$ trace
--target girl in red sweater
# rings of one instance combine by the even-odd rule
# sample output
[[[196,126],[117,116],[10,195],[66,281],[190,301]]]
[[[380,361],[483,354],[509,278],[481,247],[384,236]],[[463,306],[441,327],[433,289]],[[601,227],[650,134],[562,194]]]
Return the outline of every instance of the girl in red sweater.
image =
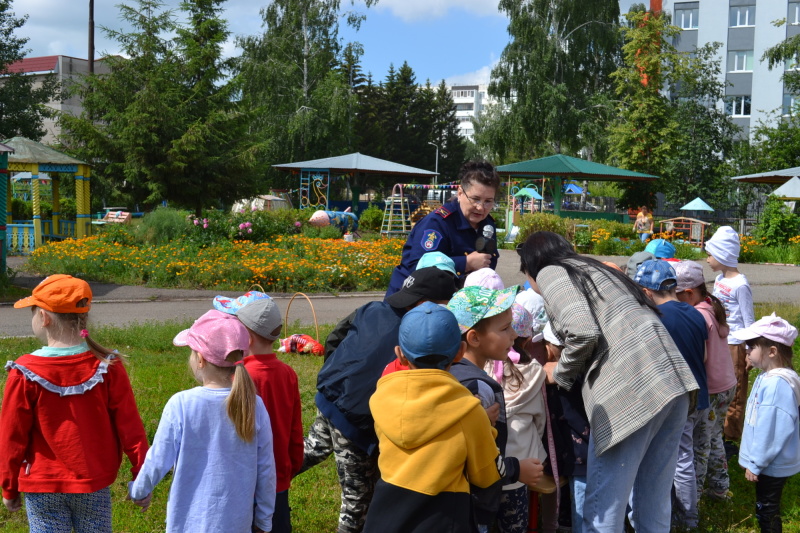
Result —
[[[15,308],[31,307],[33,332],[45,346],[6,365],[8,373],[0,416],[0,480],[4,505],[11,512],[21,509],[21,492],[25,493],[26,508],[31,532],[73,530],[77,533],[111,533],[111,499],[109,487],[116,479],[124,452],[130,460],[134,477],[143,463],[148,447],[145,431],[136,405],[128,376],[118,354],[103,347],[90,338],[86,326],[92,295],[89,285],[83,280],[60,274],[47,277],[33,291],[32,296],[16,302]]]

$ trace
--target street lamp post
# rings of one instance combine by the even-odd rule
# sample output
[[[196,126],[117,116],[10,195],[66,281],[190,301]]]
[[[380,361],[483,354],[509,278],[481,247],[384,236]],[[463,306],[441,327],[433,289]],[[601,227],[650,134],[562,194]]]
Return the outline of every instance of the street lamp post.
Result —
[[[434,176],[434,184],[435,186],[438,182],[438,157],[439,149],[438,145],[432,142],[430,142],[426,143],[433,146],[436,148],[435,165],[435,170],[436,176]]]

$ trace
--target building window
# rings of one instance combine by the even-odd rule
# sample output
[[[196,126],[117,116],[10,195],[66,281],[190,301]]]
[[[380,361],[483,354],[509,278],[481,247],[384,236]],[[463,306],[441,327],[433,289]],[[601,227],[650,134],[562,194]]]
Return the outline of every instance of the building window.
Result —
[[[733,117],[749,117],[751,113],[751,96],[732,96],[726,98],[725,107],[726,114]]]
[[[800,24],[800,2],[789,2],[788,7],[788,15],[787,20],[789,24],[793,24],[795,25]]]
[[[784,94],[783,99],[783,116],[793,115],[796,109],[797,104],[800,103],[797,96],[789,94]]]
[[[738,6],[730,7],[730,27],[755,26],[755,14],[756,6]]]
[[[466,136],[470,136],[474,134],[474,130],[472,129],[464,129],[460,130],[462,135]]]
[[[452,93],[453,98],[474,98],[475,94],[475,90],[456,90]]]
[[[471,122],[473,119],[473,117],[467,116],[460,116],[462,117],[457,117],[459,123],[467,122]]]
[[[681,9],[676,7],[675,12],[675,21],[676,25],[685,30],[694,29],[698,29],[699,8]]]
[[[799,57],[795,56],[785,60],[785,70],[788,71],[798,70],[798,65],[800,62],[798,62],[798,58]]]
[[[458,111],[471,111],[475,108],[473,103],[458,103],[456,104],[455,105],[455,110]]]
[[[753,50],[748,50],[744,51],[728,51],[728,72],[752,72],[753,68]]]

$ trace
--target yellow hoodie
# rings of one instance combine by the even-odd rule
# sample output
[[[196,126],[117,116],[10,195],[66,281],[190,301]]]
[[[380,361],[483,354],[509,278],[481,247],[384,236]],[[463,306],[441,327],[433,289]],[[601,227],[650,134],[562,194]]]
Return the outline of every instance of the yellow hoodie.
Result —
[[[393,373],[381,378],[369,403],[379,441],[379,465],[381,477],[369,510],[365,532],[461,530],[461,524],[468,524],[469,510],[469,483],[482,487],[488,487],[500,479],[497,466],[499,452],[494,441],[495,431],[479,401],[448,372],[440,370],[414,369]]]

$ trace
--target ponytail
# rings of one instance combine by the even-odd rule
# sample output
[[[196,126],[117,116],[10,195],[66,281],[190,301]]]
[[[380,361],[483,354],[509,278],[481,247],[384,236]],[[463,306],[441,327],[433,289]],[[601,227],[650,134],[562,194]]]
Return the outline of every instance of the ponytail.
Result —
[[[246,442],[252,442],[256,432],[255,424],[256,392],[255,384],[244,366],[240,361],[242,355],[239,355],[239,362],[233,367],[232,386],[231,391],[226,401],[227,413],[233,424],[239,437]]]
[[[700,293],[701,297],[711,304],[713,308],[715,318],[718,323],[719,327],[723,327],[727,326],[727,316],[726,311],[721,301],[715,296],[709,293],[705,284],[701,284],[696,288]]]
[[[112,364],[119,360],[124,362],[125,355],[105,347],[90,337],[87,327],[88,321],[88,313],[58,313],[44,310],[52,316],[56,326],[64,333],[68,334],[79,333],[88,345],[91,352],[100,360],[107,363]],[[87,307],[89,304],[86,298],[76,304],[76,307]]]

